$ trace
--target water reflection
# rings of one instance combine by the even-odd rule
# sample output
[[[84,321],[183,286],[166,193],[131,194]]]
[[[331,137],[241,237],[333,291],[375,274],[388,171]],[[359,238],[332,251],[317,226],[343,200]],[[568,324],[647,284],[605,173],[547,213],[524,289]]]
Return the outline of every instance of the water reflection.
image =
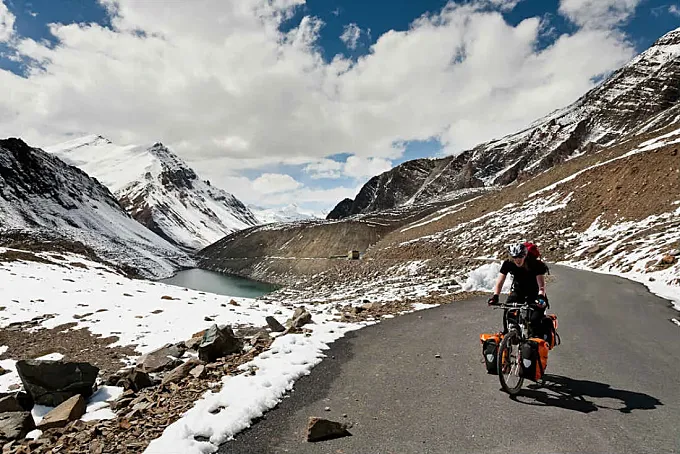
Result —
[[[239,277],[227,275],[211,271],[196,268],[178,272],[175,276],[165,279],[159,281],[167,284],[180,286],[196,290],[237,297],[243,297],[256,298],[272,292],[278,289],[279,287]]]

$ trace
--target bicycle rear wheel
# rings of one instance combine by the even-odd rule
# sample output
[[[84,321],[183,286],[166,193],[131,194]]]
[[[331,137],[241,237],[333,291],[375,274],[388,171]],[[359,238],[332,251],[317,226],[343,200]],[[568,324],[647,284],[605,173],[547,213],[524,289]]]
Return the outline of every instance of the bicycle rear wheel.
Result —
[[[499,379],[503,390],[511,395],[516,395],[522,387],[524,378],[520,376],[519,352],[520,342],[519,343],[520,336],[516,331],[511,329],[503,339],[499,347],[497,362]]]

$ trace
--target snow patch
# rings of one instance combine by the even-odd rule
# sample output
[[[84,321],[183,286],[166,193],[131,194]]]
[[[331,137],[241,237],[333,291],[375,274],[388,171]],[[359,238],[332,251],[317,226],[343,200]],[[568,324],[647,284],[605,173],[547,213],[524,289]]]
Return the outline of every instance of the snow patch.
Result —
[[[497,262],[493,262],[481,266],[473,270],[469,273],[467,281],[463,284],[462,289],[464,291],[475,291],[492,292],[494,288],[500,272],[501,264]],[[506,279],[501,292],[509,292],[511,285],[511,279]]]
[[[64,358],[64,355],[60,353],[52,353],[45,355],[35,359],[39,360],[43,360],[58,361]]]

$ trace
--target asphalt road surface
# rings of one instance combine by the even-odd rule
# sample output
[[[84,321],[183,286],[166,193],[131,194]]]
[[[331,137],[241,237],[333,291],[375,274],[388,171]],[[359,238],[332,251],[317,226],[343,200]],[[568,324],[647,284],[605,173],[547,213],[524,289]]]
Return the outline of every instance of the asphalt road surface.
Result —
[[[236,454],[283,453],[401,454],[408,453],[680,453],[680,328],[669,321],[678,314],[667,301],[650,294],[644,286],[620,278],[552,266],[553,280],[548,283],[551,311],[559,316],[562,344],[550,353],[545,385],[538,387],[526,381],[521,394],[514,400],[501,391],[497,375],[487,375],[482,360],[479,334],[500,329],[501,311],[488,308],[482,299],[455,303],[391,319],[350,334],[333,344],[326,359],[296,383],[293,392],[265,417],[221,447],[220,453]],[[308,417],[312,416],[353,423],[348,437],[313,443],[305,441]]]

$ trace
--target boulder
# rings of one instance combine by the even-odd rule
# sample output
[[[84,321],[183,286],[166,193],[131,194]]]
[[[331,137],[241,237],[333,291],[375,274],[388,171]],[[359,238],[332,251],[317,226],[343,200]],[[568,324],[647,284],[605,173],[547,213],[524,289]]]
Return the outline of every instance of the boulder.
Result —
[[[127,408],[134,399],[131,397],[128,397],[124,398],[120,398],[111,404],[112,409],[116,411],[118,411],[122,409]]]
[[[307,437],[307,441],[312,442],[327,440],[352,435],[347,431],[349,425],[316,417],[310,417],[308,422]]]
[[[202,334],[201,336],[193,338],[184,342],[185,347],[190,350],[197,350],[198,346],[202,341]]]
[[[292,316],[288,321],[289,322],[297,318],[306,312],[307,312],[306,308],[304,306],[300,306],[296,308]]]
[[[202,364],[202,362],[194,358],[193,358],[180,365],[171,371],[164,377],[162,381],[162,386],[170,383],[176,383],[180,381],[188,375],[191,370],[198,366]]]
[[[9,440],[13,440],[24,439],[28,433],[36,428],[33,418],[30,412],[9,412],[0,414],[0,439]]]
[[[77,420],[86,412],[86,403],[84,398],[80,395],[76,395],[61,404],[52,410],[38,423],[37,428],[44,431],[48,429],[65,427],[69,422]]]
[[[379,309],[381,306],[381,304],[376,302],[370,302],[368,303],[363,303],[361,307],[365,310],[370,311]]]
[[[244,338],[251,338],[258,334],[262,329],[261,327],[249,326],[247,327],[243,327],[236,330],[235,329],[235,334],[237,337]]]
[[[198,379],[203,378],[206,374],[206,370],[205,366],[202,364],[195,367],[189,372],[194,378]]]
[[[119,371],[109,375],[104,381],[105,386],[116,386],[118,382],[126,372],[124,371]]]
[[[213,362],[218,358],[226,356],[230,354],[240,352],[243,347],[242,341],[234,335],[230,326],[219,327],[213,324],[206,332],[203,337],[201,342],[198,347],[199,360],[206,362]]]
[[[591,254],[596,254],[604,250],[606,246],[599,244],[587,248],[586,253]]]
[[[28,393],[22,392],[17,392],[13,393],[4,393],[0,394],[0,413],[13,412],[22,412],[29,411],[33,408],[34,404],[32,397]]]
[[[164,346],[140,357],[137,362],[137,368],[143,372],[149,373],[153,373],[172,369],[182,362],[178,358],[184,354],[185,350],[177,345],[167,344]]]
[[[664,256],[663,256],[660,262],[663,265],[672,265],[676,263],[677,259],[674,255],[669,254]]]
[[[268,332],[264,330],[260,330],[252,339],[251,341],[254,345],[255,344],[259,342],[267,342],[271,340],[272,339]]]
[[[272,316],[267,316],[266,318],[266,322],[272,332],[281,332],[285,331],[285,328]]]
[[[300,306],[294,312],[293,316],[288,320],[286,324],[291,328],[298,329],[312,321],[312,315],[304,307]]]
[[[52,407],[56,407],[70,398],[79,394],[86,398],[90,397],[94,390],[93,388],[99,371],[97,367],[85,362],[75,362],[32,360],[21,360],[16,363],[16,367],[24,387],[35,403]]]
[[[207,330],[202,330],[200,331],[195,333],[190,337],[195,338],[202,338],[205,334]]]
[[[116,383],[116,386],[122,387],[126,390],[131,390],[136,392],[142,389],[153,386],[153,382],[147,373],[140,370],[131,369],[133,370],[129,370],[120,377]]]

